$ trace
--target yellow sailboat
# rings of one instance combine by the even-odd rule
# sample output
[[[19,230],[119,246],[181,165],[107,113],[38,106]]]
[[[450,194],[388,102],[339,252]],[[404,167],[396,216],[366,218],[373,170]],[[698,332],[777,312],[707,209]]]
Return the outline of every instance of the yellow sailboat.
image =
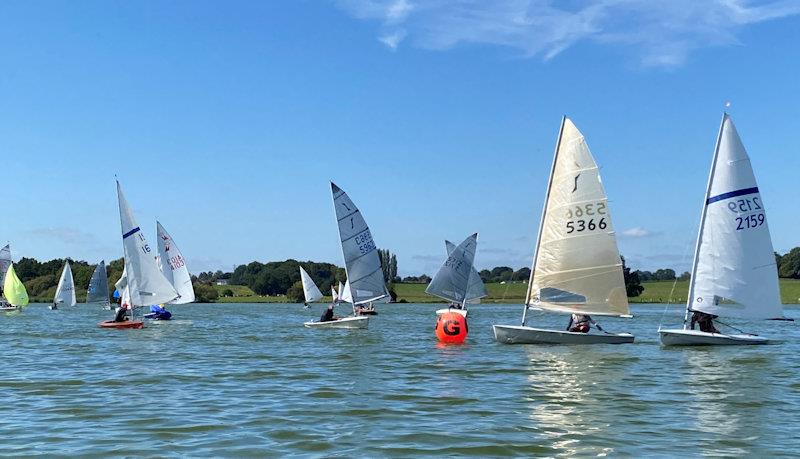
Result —
[[[4,305],[0,306],[0,310],[11,310],[20,309],[29,304],[29,298],[25,286],[16,274],[13,264],[11,264],[6,272],[3,289],[3,292],[8,305]]]

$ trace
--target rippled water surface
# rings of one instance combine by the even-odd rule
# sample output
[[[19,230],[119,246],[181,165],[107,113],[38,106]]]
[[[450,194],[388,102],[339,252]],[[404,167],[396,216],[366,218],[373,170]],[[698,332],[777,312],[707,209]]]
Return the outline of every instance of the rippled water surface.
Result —
[[[789,322],[758,322],[737,324],[755,332],[787,340],[772,346],[661,349],[656,331],[664,309],[661,305],[634,306],[634,320],[608,319],[601,322],[608,329],[635,333],[634,345],[568,346],[509,346],[493,342],[491,323],[517,324],[521,315],[521,305],[477,305],[471,312],[469,341],[463,346],[438,346],[433,334],[435,305],[381,305],[368,330],[309,330],[301,322],[320,316],[323,304],[306,311],[297,305],[218,304],[174,306],[175,321],[149,324],[142,330],[103,330],[95,325],[112,314],[87,305],[51,312],[43,305],[32,305],[19,314],[0,315],[0,342],[5,349],[0,370],[0,455],[40,454],[158,456],[370,456],[470,455],[477,456],[651,455],[689,454],[777,456],[800,452],[798,433],[800,402],[799,325]],[[531,324],[564,328],[565,316],[533,315]],[[679,322],[679,305],[666,315],[665,324]],[[793,308],[786,315],[800,317]]]

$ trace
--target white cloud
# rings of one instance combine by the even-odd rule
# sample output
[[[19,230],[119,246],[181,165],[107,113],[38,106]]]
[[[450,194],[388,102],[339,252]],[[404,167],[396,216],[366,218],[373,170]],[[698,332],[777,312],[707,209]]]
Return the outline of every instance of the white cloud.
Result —
[[[622,231],[622,236],[633,238],[638,238],[649,237],[655,234],[650,231],[641,227],[635,227]]]
[[[586,41],[615,46],[621,46],[631,50],[641,63],[648,66],[671,67],[682,64],[693,50],[703,47],[737,44],[736,32],[746,25],[800,14],[800,3],[796,0],[776,0],[758,3],[748,0],[579,0],[417,0],[413,2],[406,0],[338,0],[336,4],[358,19],[380,21],[380,40],[393,50],[407,37],[420,47],[441,50],[464,44],[487,44],[503,46],[518,50],[526,57],[539,56],[547,61],[580,41]]]

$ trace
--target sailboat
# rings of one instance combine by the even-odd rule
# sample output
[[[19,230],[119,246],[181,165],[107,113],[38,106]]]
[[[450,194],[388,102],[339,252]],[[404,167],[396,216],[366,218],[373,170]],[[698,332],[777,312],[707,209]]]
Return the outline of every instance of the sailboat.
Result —
[[[321,292],[314,282],[310,275],[306,272],[302,266],[299,267],[301,278],[301,282],[303,287],[305,302],[305,306],[308,307],[308,303],[312,303],[322,298],[323,296]],[[334,297],[334,303],[335,301],[335,295]]]
[[[582,134],[568,118],[563,117],[557,142],[542,215],[521,326],[493,325],[495,338],[498,342],[510,344],[567,344],[632,343],[635,337],[627,333],[584,333],[527,327],[526,322],[529,309],[571,314],[630,317],[621,260],[609,212],[607,199],[596,164]]]
[[[783,316],[776,263],[765,211],[749,158],[730,116],[724,113],[717,140],[704,200],[692,268],[683,329],[659,330],[663,345],[721,345],[766,344],[770,339],[749,334],[708,333],[693,329],[689,322],[690,314],[696,311],[710,315],[751,319],[769,319]]]
[[[467,318],[468,312],[466,305],[470,302],[478,300],[487,295],[485,288],[479,274],[474,267],[474,258],[477,247],[477,232],[467,238],[460,244],[456,246],[449,242],[445,241],[448,256],[426,289],[426,293],[437,296],[451,302],[449,309],[440,309],[435,312],[439,315],[448,312],[456,312]]]
[[[174,241],[161,224],[157,221],[157,232],[159,256],[159,266],[164,275],[178,293],[179,298],[170,302],[170,304],[186,304],[195,301],[195,295],[191,278],[185,259]]]
[[[12,263],[11,256],[10,245],[6,244],[0,251],[0,288],[4,285],[5,276]],[[11,307],[5,299],[4,295],[0,291],[0,310],[7,309],[17,309],[12,307]]]
[[[361,213],[345,192],[336,185],[331,183],[332,194],[347,277],[347,283],[342,294],[349,293],[354,309],[361,305],[381,299],[389,295],[375,244],[370,231]],[[305,323],[305,327],[322,328],[367,328],[369,316],[354,315],[325,322],[314,321]]]
[[[61,305],[76,306],[76,296],[72,271],[69,262],[66,261],[58,283],[52,305],[48,306],[52,310],[56,310]]]
[[[125,284],[124,289],[120,290],[123,299],[122,304],[127,306],[131,315],[130,319],[118,322],[112,320],[101,322],[98,326],[109,328],[142,328],[144,323],[140,320],[135,320],[135,308],[139,307],[171,302],[179,297],[178,293],[159,269],[152,250],[140,229],[124,196],[119,181],[117,187],[124,255],[124,274]],[[126,303],[126,295],[129,299]]]
[[[111,304],[110,306],[107,272],[104,260],[102,260],[96,267],[91,277],[87,291],[86,303],[97,303],[101,305],[103,310],[111,310]]]
[[[7,304],[0,307],[0,311],[11,311],[23,308],[29,304],[29,298],[25,286],[16,274],[14,267],[12,262],[6,271],[3,285],[3,289]]]

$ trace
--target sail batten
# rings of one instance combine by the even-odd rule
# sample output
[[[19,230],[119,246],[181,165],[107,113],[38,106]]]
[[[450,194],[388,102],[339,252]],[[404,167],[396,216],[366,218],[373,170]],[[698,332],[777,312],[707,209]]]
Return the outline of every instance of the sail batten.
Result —
[[[777,268],[764,205],[747,152],[730,117],[725,113],[721,123],[703,206],[687,302],[687,311],[699,311],[715,315],[746,318],[773,318],[782,316]]]
[[[581,133],[569,119],[564,117],[556,150],[541,221],[526,304],[541,309],[560,312],[616,316],[630,315],[619,252],[606,194],[600,178],[599,169]]]

